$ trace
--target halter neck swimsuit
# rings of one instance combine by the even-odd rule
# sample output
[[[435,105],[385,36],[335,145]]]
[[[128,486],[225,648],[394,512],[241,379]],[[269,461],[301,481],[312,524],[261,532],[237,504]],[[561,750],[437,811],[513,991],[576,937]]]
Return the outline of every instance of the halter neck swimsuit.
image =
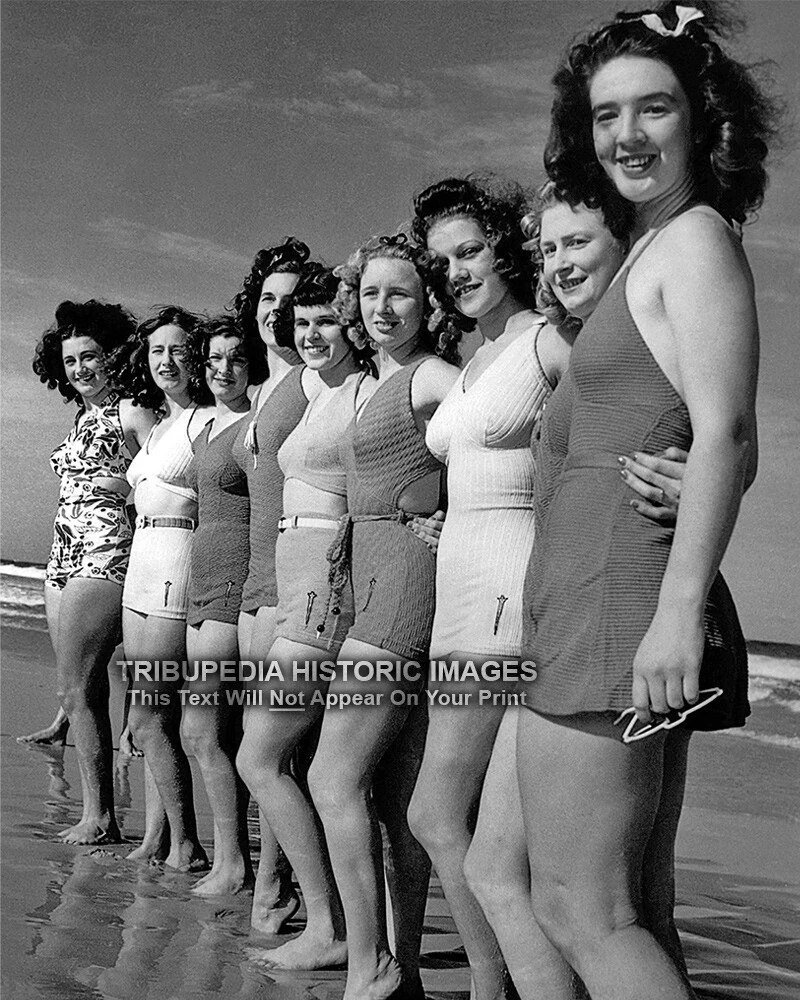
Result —
[[[630,506],[630,493],[620,476],[617,456],[638,451],[657,453],[672,445],[688,450],[693,440],[688,410],[647,347],[627,305],[627,270],[607,292],[573,347],[568,376],[559,384],[544,418],[537,463],[536,537],[525,585],[523,651],[535,660],[539,677],[525,688],[527,706],[545,714],[566,715],[582,712],[620,711],[631,705],[632,661],[654,615],[675,529],[647,520]],[[724,696],[690,717],[691,728],[711,729],[742,725],[748,713],[745,645],[733,602],[721,575],[712,584],[705,615],[706,647],[700,687],[723,686]]]

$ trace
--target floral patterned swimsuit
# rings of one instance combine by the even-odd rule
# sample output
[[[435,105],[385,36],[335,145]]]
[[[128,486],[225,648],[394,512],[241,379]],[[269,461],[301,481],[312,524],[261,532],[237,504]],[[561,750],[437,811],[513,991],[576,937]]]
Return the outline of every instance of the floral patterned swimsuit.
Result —
[[[79,411],[74,426],[64,441],[51,455],[51,467],[61,480],[60,496],[54,526],[54,537],[46,572],[46,584],[62,590],[69,579],[77,577],[108,580],[121,586],[124,582],[132,538],[132,529],[127,515],[125,497],[97,481],[117,478],[124,482],[130,459],[119,417],[119,397],[113,392],[102,405]]]

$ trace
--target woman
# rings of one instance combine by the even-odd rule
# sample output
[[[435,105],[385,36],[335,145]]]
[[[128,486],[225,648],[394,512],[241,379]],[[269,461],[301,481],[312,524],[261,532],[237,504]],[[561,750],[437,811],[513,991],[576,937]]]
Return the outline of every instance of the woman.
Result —
[[[448,288],[460,312],[478,322],[482,343],[428,427],[429,448],[447,463],[449,505],[437,556],[436,609],[430,659],[480,664],[485,661],[520,660],[522,632],[522,591],[526,566],[533,543],[533,498],[534,464],[530,444],[543,409],[567,363],[576,325],[550,324],[535,310],[534,269],[519,225],[528,205],[522,188],[475,176],[445,179],[415,197],[414,236],[447,264]],[[484,916],[465,879],[464,866],[490,755],[505,708],[502,697],[495,704],[479,701],[475,688],[489,690],[491,683],[437,682],[436,690],[457,695],[455,707],[432,702],[423,765],[409,812],[412,829],[430,854],[471,962],[474,994],[493,998],[507,987],[504,962]],[[605,288],[624,256],[624,245],[607,231],[598,248],[602,266],[598,277]],[[503,694],[501,682],[493,693]]]
[[[632,703],[642,721],[698,703],[704,645],[715,644],[731,652],[723,712],[713,725],[741,725],[747,709],[729,616],[706,601],[737,512],[745,480],[754,468],[757,328],[751,276],[732,223],[741,223],[762,199],[771,108],[744,68],[731,60],[714,40],[712,8],[675,8],[670,2],[656,13],[624,14],[574,45],[555,79],[557,91],[546,161],[550,177],[575,198],[597,179],[634,208],[633,244],[623,274],[608,292],[572,351],[570,377],[558,390],[543,424],[543,454],[566,441],[566,456],[553,486],[542,472],[543,511],[526,583],[526,649],[537,662],[538,678],[528,686],[518,729],[518,769],[537,921],[547,939],[579,974],[592,997],[692,997],[690,986],[642,922],[639,889],[643,857],[661,807],[665,730],[657,725],[649,736],[626,745],[613,721]],[[623,492],[617,455],[667,444],[691,445],[675,533],[632,517]]]
[[[426,439],[430,451],[447,464],[448,509],[437,554],[436,608],[430,652],[431,660],[481,664],[486,660],[519,658],[522,626],[522,584],[533,537],[532,491],[534,466],[529,442],[556,375],[552,371],[568,353],[569,344],[535,312],[530,256],[524,249],[519,223],[527,208],[525,194],[518,185],[501,186],[485,177],[446,178],[415,197],[414,237],[446,264],[449,293],[461,314],[478,323],[482,343],[429,423]],[[424,759],[408,815],[411,828],[432,859],[470,962],[474,995],[479,998],[500,996],[505,988],[505,967],[496,942],[477,901],[466,884],[463,867],[486,768],[504,707],[478,703],[476,687],[489,688],[489,684],[437,683],[430,686],[455,698],[456,706],[431,703]]]
[[[320,824],[306,791],[291,771],[294,753],[303,739],[317,730],[323,714],[328,674],[321,671],[304,677],[293,675],[293,665],[335,659],[353,619],[352,598],[348,590],[334,603],[330,592],[327,552],[346,507],[346,474],[339,448],[354,418],[356,398],[363,386],[368,353],[348,340],[333,306],[339,281],[328,268],[302,279],[292,295],[292,344],[306,367],[305,378],[311,399],[301,420],[281,446],[277,458],[284,477],[283,516],[279,522],[276,559],[278,598],[275,639],[265,660],[283,665],[284,681],[278,686],[282,697],[299,696],[305,707],[301,713],[277,713],[254,707],[246,713],[244,736],[237,759],[237,767],[286,853],[302,892],[307,914],[306,928],[299,937],[276,949],[256,952],[252,956],[286,968],[322,968],[346,961],[343,917]],[[286,342],[276,327],[278,344]],[[267,687],[277,694],[274,682]]]
[[[269,374],[254,392],[250,419],[242,422],[233,447],[234,458],[246,475],[250,500],[249,565],[243,588],[238,627],[240,656],[246,661],[264,659],[272,643],[277,602],[275,552],[282,507],[283,476],[277,462],[277,451],[301,418],[314,388],[304,379],[302,364],[292,345],[280,347],[275,340],[275,322],[303,274],[315,272],[321,265],[309,261],[309,246],[291,236],[283,244],[260,250],[233,303],[234,312],[247,335],[260,338]],[[300,906],[290,871],[265,818],[260,814],[261,846],[251,917],[252,926],[262,933],[277,934]]]
[[[128,562],[132,534],[125,507],[127,467],[153,425],[153,413],[134,406],[111,389],[105,369],[106,357],[135,333],[135,320],[120,306],[90,300],[84,303],[62,302],[55,311],[55,324],[46,331],[36,348],[33,370],[50,389],[57,388],[65,400],[79,403],[74,428],[51,456],[52,469],[62,480],[54,530],[54,539],[46,571],[45,604],[49,630],[55,651],[61,707],[73,728],[82,784],[83,813],[79,822],[59,835],[66,843],[85,844],[109,843],[121,840],[114,812],[107,665],[119,637],[121,594]]]
[[[353,661],[411,661],[408,672],[377,681],[368,690],[376,703],[355,708],[327,710],[309,778],[312,797],[322,821],[347,924],[348,970],[346,1000],[369,996],[375,1000],[397,993],[420,995],[419,950],[429,868],[427,858],[407,827],[406,810],[420,762],[425,713],[412,707],[421,685],[427,652],[432,624],[435,559],[428,546],[405,525],[414,513],[424,514],[439,508],[441,466],[424,445],[425,425],[459,374],[453,364],[460,332],[456,316],[438,305],[441,281],[428,254],[414,247],[403,235],[368,242],[342,267],[339,297],[343,321],[355,337],[367,335],[377,353],[378,385],[370,400],[360,407],[348,448],[347,518],[331,551],[335,593],[343,589],[351,560],[355,619],[340,652],[338,673],[328,688],[328,699],[366,690],[345,668]],[[385,913],[383,855],[378,817],[384,822],[389,843],[388,878],[394,913],[396,957],[390,952]]]
[[[231,693],[238,686],[213,665],[238,660],[237,623],[249,557],[249,502],[246,477],[234,459],[231,450],[242,420],[250,408],[248,386],[263,381],[266,366],[258,338],[245,334],[233,317],[221,316],[202,325],[199,356],[194,363],[194,375],[205,373],[205,380],[215,400],[214,414],[193,443],[194,459],[190,469],[198,498],[198,526],[192,543],[189,609],[187,618],[188,698],[184,705],[182,728],[183,745],[198,759],[214,819],[214,857],[212,869],[192,889],[199,895],[234,893],[253,886],[246,826],[246,793],[233,765],[241,734],[241,717]],[[211,672],[202,672],[203,660],[212,662]]]
[[[495,933],[519,995],[524,998],[546,995],[554,999],[572,997],[572,972],[538,930],[531,906],[530,879],[516,771],[516,740],[518,708],[509,708],[502,719],[484,782],[475,831],[465,862],[466,877]],[[542,267],[536,303],[551,324],[572,340],[604,294],[626,252],[627,214],[609,213],[610,228],[600,210],[568,203],[551,181],[540,192],[536,212],[524,220],[525,232],[534,238],[524,245],[533,248]],[[647,926],[679,965],[684,963],[672,916],[674,896],[673,850],[689,740],[681,728],[669,735],[669,753],[665,750],[663,817],[656,823],[643,861],[643,912]],[[626,458],[621,477],[641,496],[629,501],[634,509],[661,523],[673,523],[686,453],[671,447],[662,458],[641,454]],[[552,469],[538,470],[552,482]],[[550,405],[559,406],[565,397],[559,394]]]
[[[197,495],[187,476],[193,441],[213,414],[209,404],[212,397],[206,382],[190,375],[189,356],[199,337],[201,319],[179,307],[165,306],[139,326],[134,347],[128,358],[120,359],[119,381],[132,383],[134,402],[156,411],[158,418],[144,445],[127,470],[127,479],[135,491],[136,528],[122,600],[124,646],[128,660],[182,663],[186,657],[186,624],[192,539],[197,520]],[[132,736],[145,755],[147,825],[143,842],[128,858],[165,861],[169,867],[198,872],[209,865],[198,839],[193,805],[191,771],[180,741],[181,710],[178,693],[183,680],[133,671],[129,724]],[[154,692],[167,696],[166,705]]]

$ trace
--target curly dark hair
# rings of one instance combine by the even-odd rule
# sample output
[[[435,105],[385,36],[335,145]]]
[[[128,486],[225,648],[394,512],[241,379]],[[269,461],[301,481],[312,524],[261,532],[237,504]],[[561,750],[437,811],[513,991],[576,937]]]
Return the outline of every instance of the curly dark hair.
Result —
[[[310,271],[302,277],[289,300],[283,304],[276,317],[274,328],[276,343],[281,347],[294,349],[294,309],[298,306],[323,306],[335,303],[340,281],[332,268],[321,267],[317,270]],[[343,325],[343,333],[360,367],[367,371],[374,372],[373,356],[375,352],[370,345],[348,337],[347,328]]]
[[[729,56],[716,40],[739,30],[743,22],[730,16],[725,4],[699,0],[693,4],[704,16],[688,23],[679,36],[662,35],[641,20],[647,14],[657,14],[669,30],[677,24],[676,4],[671,0],[647,11],[620,12],[613,21],[574,42],[552,80],[556,89],[550,134],[545,151],[546,172],[560,189],[596,208],[581,193],[588,188],[592,198],[610,198],[612,186],[597,161],[593,145],[589,87],[596,70],[618,56],[635,56],[658,60],[672,69],[690,103],[694,151],[693,174],[698,195],[730,222],[741,224],[761,206],[767,182],[765,165],[770,141],[777,137],[781,108],[756,78],[764,66],[748,67]]]
[[[44,332],[36,347],[32,368],[38,379],[50,389],[58,389],[66,403],[75,400],[82,406],[82,398],[67,378],[62,359],[62,342],[73,337],[90,337],[95,340],[107,358],[118,348],[133,338],[136,328],[135,317],[121,305],[105,303],[94,299],[81,303],[63,300],[55,310],[55,323]]]
[[[333,273],[341,280],[334,305],[355,344],[369,344],[360,309],[359,290],[362,276],[369,261],[378,258],[402,259],[411,263],[419,276],[423,290],[423,321],[420,332],[420,344],[451,364],[460,364],[458,346],[463,332],[472,328],[472,322],[459,314],[446,290],[446,277],[432,254],[412,242],[404,232],[392,236],[374,237],[357,249],[345,263],[335,268]]]
[[[429,233],[434,224],[442,220],[461,216],[472,219],[477,223],[492,246],[495,259],[495,269],[504,279],[515,298],[527,307],[533,308],[535,275],[531,271],[529,255],[523,250],[519,223],[530,209],[528,192],[516,182],[502,181],[493,174],[470,174],[462,178],[450,177],[428,187],[414,197],[414,215],[411,225],[412,236],[422,246],[426,246]]]
[[[256,332],[248,333],[237,318],[228,314],[221,314],[203,320],[199,326],[196,335],[189,344],[190,349],[187,358],[187,366],[191,373],[191,378],[205,383],[210,341],[217,336],[240,339],[242,346],[248,365],[248,384],[253,385],[262,383],[267,377],[267,363],[262,343]]]
[[[116,389],[129,396],[134,404],[160,412],[164,406],[164,392],[155,385],[150,371],[149,358],[149,336],[162,326],[175,325],[187,334],[187,357],[192,355],[194,342],[198,341],[204,317],[174,305],[156,306],[154,314],[140,323],[134,338],[115,350],[109,359],[107,366],[110,380]],[[198,380],[194,373],[189,381],[188,392],[192,401],[200,405],[207,405],[214,400],[204,378]]]
[[[542,216],[547,209],[560,204],[567,204],[573,209],[584,207],[601,212],[604,224],[626,252],[634,220],[634,206],[620,198],[612,199],[600,208],[590,206],[585,199],[578,199],[562,190],[552,181],[547,181],[538,190],[533,201],[532,210],[521,222],[521,229],[528,241],[523,245],[532,256],[537,275],[536,292],[536,307],[552,325],[567,332],[576,333],[583,327],[583,321],[567,312],[543,274],[543,259],[540,246]]]
[[[231,303],[231,308],[245,333],[258,335],[256,320],[256,313],[264,281],[267,276],[274,273],[291,273],[302,274],[304,267],[309,260],[310,250],[307,244],[290,235],[281,244],[260,250],[256,255],[249,273],[244,279],[241,290],[236,294]]]

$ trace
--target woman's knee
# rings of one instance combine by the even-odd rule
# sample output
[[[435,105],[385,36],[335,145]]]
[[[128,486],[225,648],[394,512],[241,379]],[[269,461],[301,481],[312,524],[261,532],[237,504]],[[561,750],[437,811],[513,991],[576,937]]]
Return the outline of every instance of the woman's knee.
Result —
[[[416,838],[430,854],[447,854],[458,844],[462,844],[470,838],[466,816],[460,816],[455,808],[440,796],[427,794],[426,790],[418,786],[413,795],[409,806],[407,819],[409,827]]]
[[[326,762],[321,762],[318,754],[312,762],[307,775],[308,788],[317,811],[326,826],[335,826],[339,818],[356,808],[366,799],[366,792],[361,786],[358,775],[348,768],[333,768]]]
[[[264,751],[263,747],[256,741],[247,738],[246,733],[236,753],[235,765],[237,772],[249,789],[253,791],[256,787],[274,779],[278,776],[279,770],[273,757]]]
[[[634,905],[626,896],[618,898],[599,885],[593,893],[589,887],[553,880],[549,882],[534,877],[531,884],[531,903],[535,918],[544,934],[578,972],[584,964],[590,963],[611,936],[620,931],[640,923],[639,916]]]
[[[473,839],[464,861],[463,872],[469,888],[488,917],[507,907],[510,899],[513,895],[529,896],[529,884],[517,884],[509,875],[504,866],[500,863],[502,859],[496,853],[491,854]]]
[[[128,717],[127,724],[134,742],[143,747],[150,739],[163,739],[164,734],[170,727],[172,713],[154,706],[144,705],[135,701],[131,705]],[[174,728],[177,736],[177,721]]]
[[[221,749],[219,735],[215,726],[209,725],[201,718],[197,718],[189,714],[185,714],[182,721],[180,734],[183,747],[187,755],[193,756],[200,760],[212,755]]]

